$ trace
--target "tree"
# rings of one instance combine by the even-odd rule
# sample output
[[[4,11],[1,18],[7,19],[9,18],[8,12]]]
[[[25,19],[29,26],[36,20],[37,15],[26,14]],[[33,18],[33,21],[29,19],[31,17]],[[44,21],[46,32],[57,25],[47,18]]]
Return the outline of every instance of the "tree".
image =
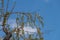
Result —
[[[40,29],[41,24],[43,28],[44,23],[43,23],[43,18],[38,13],[35,13],[33,14],[33,13],[24,13],[24,12],[13,12],[13,9],[14,9],[15,5],[16,2],[15,1],[13,6],[11,12],[8,12],[7,9],[8,9],[9,0],[8,0],[8,2],[7,2],[7,8],[6,8],[6,12],[4,13],[4,11],[1,13],[0,18],[2,20],[2,25],[1,26],[2,26],[2,30],[3,30],[3,32],[7,35],[3,38],[3,40],[20,40],[21,37],[23,40],[43,40],[42,33]],[[28,23],[33,28],[35,27],[37,29],[37,32],[36,35],[33,34],[33,35],[30,34],[30,35],[26,35],[26,36],[29,36],[27,38],[25,37],[24,30],[23,28],[25,27],[25,25]],[[10,27],[9,25],[11,24],[8,24],[8,20],[12,16],[12,14],[15,14],[16,17],[15,19],[16,19],[16,24],[17,24],[17,27],[11,30],[10,30],[11,28],[9,28]],[[4,18],[2,19],[2,18]],[[39,23],[37,24],[37,23]],[[16,33],[14,34],[14,33]],[[22,33],[20,34],[20,33]],[[39,25],[38,25],[39,24]],[[19,26],[20,26],[20,27]],[[15,36],[16,35],[16,36]],[[34,37],[35,36],[35,37]]]

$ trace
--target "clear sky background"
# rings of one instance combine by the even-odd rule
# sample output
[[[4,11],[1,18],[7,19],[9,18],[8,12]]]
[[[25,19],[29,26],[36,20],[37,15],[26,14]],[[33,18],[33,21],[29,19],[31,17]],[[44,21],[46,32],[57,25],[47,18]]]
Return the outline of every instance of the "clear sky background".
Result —
[[[46,40],[60,40],[60,24],[59,26],[60,22],[59,20],[60,20],[59,16],[60,18],[60,1],[58,0],[18,0],[15,2],[17,2],[16,6],[15,11],[28,12],[36,12],[40,13],[40,15],[44,18],[44,22],[45,26],[44,25],[44,30],[48,30],[46,31],[50,33],[46,33],[45,31],[44,38]]]
[[[44,40],[60,40],[60,24],[59,26],[60,22],[59,19],[60,21],[60,0],[10,0],[9,7],[9,12],[11,7],[12,7],[14,1],[16,1],[16,6],[14,10],[14,13],[16,11],[20,12],[18,11],[23,12],[36,12],[40,13],[40,14],[44,19],[44,32],[45,30],[44,35]],[[5,4],[6,4],[7,1],[5,0]],[[5,5],[5,6],[6,6],[7,5]],[[1,33],[0,32],[0,34],[1,34]]]

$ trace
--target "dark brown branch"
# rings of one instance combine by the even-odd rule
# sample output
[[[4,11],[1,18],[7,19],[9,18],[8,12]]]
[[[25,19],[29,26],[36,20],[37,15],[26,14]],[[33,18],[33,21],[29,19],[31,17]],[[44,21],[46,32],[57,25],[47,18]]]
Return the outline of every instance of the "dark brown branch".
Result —
[[[6,12],[7,12],[9,3],[9,0],[7,2]]]
[[[3,24],[2,22],[3,26],[2,24],[3,30],[4,31],[6,35],[4,39],[2,40],[8,40],[12,37],[12,33],[10,32],[9,31],[5,26],[6,26],[7,19],[9,15],[9,13],[7,13],[4,15]]]

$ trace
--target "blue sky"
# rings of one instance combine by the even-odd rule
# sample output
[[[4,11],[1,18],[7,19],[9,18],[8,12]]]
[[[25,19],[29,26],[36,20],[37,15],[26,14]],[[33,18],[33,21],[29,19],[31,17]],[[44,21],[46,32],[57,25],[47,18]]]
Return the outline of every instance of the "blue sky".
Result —
[[[17,0],[16,10],[13,11],[15,11],[28,12],[36,12],[40,13],[40,14],[44,19],[44,30],[47,30],[47,32],[50,31],[49,33],[45,33],[44,35],[44,39],[47,40],[60,40],[59,36],[60,38],[60,30],[59,32],[60,28],[59,25],[60,27],[59,23],[60,25],[60,20],[59,22],[60,18],[59,20],[60,14],[60,10],[59,12],[60,8],[60,4],[59,0]]]
[[[40,13],[40,14],[44,19],[44,31],[46,31],[50,33],[44,33],[44,40],[60,40],[60,30],[59,32],[60,28],[60,24],[59,26],[60,22],[59,20],[60,20],[59,16],[60,18],[60,0],[11,0],[9,4],[10,4],[9,7],[9,12],[11,7],[12,7],[14,1],[16,1],[16,6],[14,10],[14,13],[16,11],[20,12],[18,11],[23,12],[36,12]],[[5,4],[6,3],[6,0],[5,0]],[[5,5],[5,6],[6,6],[7,5]],[[51,32],[49,32],[49,31],[50,31]]]
[[[60,8],[60,4],[59,0],[17,0],[17,4],[15,8],[17,9],[13,11],[15,11],[28,12],[36,12],[40,13],[40,14],[44,19],[44,32],[46,29],[46,31],[50,33],[46,33],[44,35],[44,39],[47,40],[60,40],[59,36],[60,38],[60,30],[59,32],[60,28],[59,25],[60,27],[59,23],[60,25],[60,20],[59,22],[60,18],[59,20],[60,14],[60,10],[59,12]],[[49,31],[50,31],[51,32],[49,32]]]

